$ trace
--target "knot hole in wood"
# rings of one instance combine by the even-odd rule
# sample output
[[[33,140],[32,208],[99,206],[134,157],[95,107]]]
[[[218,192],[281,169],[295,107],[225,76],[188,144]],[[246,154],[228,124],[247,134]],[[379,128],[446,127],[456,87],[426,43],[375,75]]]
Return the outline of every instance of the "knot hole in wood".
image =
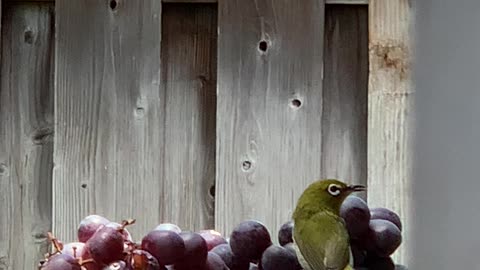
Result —
[[[290,104],[289,104],[292,109],[299,109],[302,105],[302,101],[298,98],[293,98],[292,100],[291,98]]]
[[[215,185],[212,185],[209,190],[209,194],[213,197],[215,197],[216,188]]]
[[[6,165],[7,164],[1,163],[0,164],[0,176],[3,175],[7,175],[8,171],[8,169]]]
[[[110,7],[112,11],[116,10],[116,9],[118,5],[117,0],[111,0],[109,4]]]
[[[261,40],[258,45],[258,48],[260,52],[264,53],[266,52],[268,48],[268,44],[266,40]]]
[[[242,165],[242,169],[245,171],[249,171],[251,169],[252,165],[251,161],[247,160],[243,161]]]

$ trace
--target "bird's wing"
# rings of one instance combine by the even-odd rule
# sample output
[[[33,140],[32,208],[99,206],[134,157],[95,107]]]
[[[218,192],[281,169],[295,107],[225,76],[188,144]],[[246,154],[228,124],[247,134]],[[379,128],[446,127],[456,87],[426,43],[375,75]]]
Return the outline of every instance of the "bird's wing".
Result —
[[[295,239],[302,254],[314,270],[326,270],[328,269],[343,270],[349,262],[349,252],[348,233],[340,217],[338,217],[326,211],[322,211],[314,215],[310,218],[306,220],[302,220],[301,224],[295,225],[294,230]],[[308,235],[308,238],[300,237],[300,235]]]

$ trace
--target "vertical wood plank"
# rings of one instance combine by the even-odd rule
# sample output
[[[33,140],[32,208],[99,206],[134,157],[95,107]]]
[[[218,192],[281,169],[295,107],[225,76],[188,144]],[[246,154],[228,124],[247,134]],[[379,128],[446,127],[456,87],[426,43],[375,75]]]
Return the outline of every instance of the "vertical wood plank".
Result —
[[[51,178],[53,159],[53,60],[54,45],[53,38],[54,24],[53,5],[42,3],[29,3],[27,4],[6,4],[2,14],[1,73],[0,104],[0,253],[0,269],[10,270],[35,269],[38,262],[48,250],[47,232],[51,229]]]
[[[217,12],[216,4],[164,4],[162,20],[162,84],[166,92],[165,127],[165,160],[164,175],[165,187],[164,200],[166,209],[164,216],[165,221],[175,223],[187,230],[196,230],[214,227],[214,197],[210,194],[210,190],[215,184],[215,129],[216,96]]]
[[[368,80],[368,8],[363,6],[335,5],[329,5],[326,9],[325,44],[325,73],[323,97],[322,160],[322,178],[335,178],[342,179],[351,183],[367,184],[367,102]],[[366,192],[357,195],[365,198]]]
[[[54,170],[53,195],[54,230],[58,237],[68,242],[74,239],[79,221],[86,215],[96,213],[118,222],[126,218],[135,218],[139,221],[129,229],[135,239],[140,237],[158,223],[164,212],[164,188],[162,178],[163,170],[164,112],[165,94],[160,89],[161,1],[152,0],[138,1],[116,1],[117,5],[113,9],[109,1],[88,0],[84,1],[57,0],[56,4],[57,36],[55,125],[56,131],[54,158],[55,166]]]
[[[217,181],[216,226],[221,232],[229,234],[237,223],[250,217],[264,222],[274,236],[280,225],[289,219],[299,195],[307,185],[321,176],[322,93],[324,22],[324,1],[305,0],[300,6],[294,1],[283,0],[275,1],[264,1],[247,0],[243,1],[219,1],[219,48],[217,112]]]
[[[394,258],[396,262],[407,265],[409,261],[409,235],[411,220],[411,201],[412,168],[413,102],[413,88],[411,80],[411,37],[410,26],[412,22],[410,1],[406,0],[383,1],[379,0],[371,0],[369,6],[369,23],[370,39],[369,43],[370,59],[370,70],[368,104],[368,181],[369,190],[368,201],[371,206],[382,207],[387,207],[397,212],[401,217],[404,223],[404,242],[399,250],[395,254]]]

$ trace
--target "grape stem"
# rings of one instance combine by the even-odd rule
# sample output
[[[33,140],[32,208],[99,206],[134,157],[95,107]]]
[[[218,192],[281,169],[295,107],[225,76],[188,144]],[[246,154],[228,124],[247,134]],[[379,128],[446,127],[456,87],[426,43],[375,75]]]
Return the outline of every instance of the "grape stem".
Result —
[[[122,225],[119,229],[119,231],[121,231],[125,229],[125,227],[131,225],[135,223],[137,221],[134,219],[127,219],[129,220],[124,220],[122,221]]]
[[[59,253],[61,253],[61,250],[60,245],[58,241],[59,240],[55,238],[51,232],[48,232],[48,237],[49,239],[52,243],[56,251],[52,254]],[[50,256],[52,255],[51,253]]]

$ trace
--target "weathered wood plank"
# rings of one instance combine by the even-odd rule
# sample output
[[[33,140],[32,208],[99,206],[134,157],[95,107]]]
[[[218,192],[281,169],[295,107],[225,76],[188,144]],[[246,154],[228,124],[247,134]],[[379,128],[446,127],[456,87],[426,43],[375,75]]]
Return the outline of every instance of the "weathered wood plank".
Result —
[[[342,4],[361,5],[368,4],[368,0],[326,0],[327,5],[328,4]],[[219,1],[217,0],[162,0],[162,2],[167,3],[216,3]],[[10,2],[55,2],[55,0],[5,0],[3,1]]]
[[[163,181],[163,133],[165,93],[160,88],[161,2],[156,0],[134,1],[119,1],[115,7],[104,1],[91,0],[81,1],[60,0],[56,2],[57,48],[56,69],[56,135],[54,157],[55,166],[54,170],[53,197],[54,230],[58,237],[67,241],[74,239],[79,221],[86,215],[94,213],[103,215],[118,222],[126,218],[136,218],[139,222],[130,228],[134,237],[140,237],[158,223],[164,212]]]
[[[51,229],[52,210],[51,187],[53,160],[53,62],[54,44],[53,39],[54,23],[53,4],[5,4],[2,19],[0,111],[0,262],[0,269],[10,270],[35,269],[38,262],[48,250],[47,232]]]
[[[394,257],[396,262],[408,265],[410,258],[409,249],[409,235],[411,220],[411,204],[412,164],[413,92],[414,92],[411,80],[411,34],[410,29],[411,21],[411,8],[408,0],[396,0],[392,1],[372,0],[369,5],[370,57],[370,71],[368,105],[368,181],[369,190],[368,201],[371,206],[377,206],[388,207],[399,213],[404,223],[404,243]]]
[[[343,179],[351,183],[367,184],[367,102],[368,80],[368,8],[364,6],[350,6],[340,5],[327,7],[326,12],[325,41],[325,73],[323,97],[322,160],[322,178],[334,178]],[[362,193],[358,196],[365,198],[366,193]]]
[[[205,228],[214,228],[214,198],[210,193],[210,189],[215,183],[215,128],[216,96],[217,12],[216,5],[206,4],[166,4],[163,9],[162,36],[162,85],[166,91],[165,128],[165,136],[164,199],[166,208],[164,216],[166,221],[175,223],[188,230],[197,230]]]
[[[305,0],[302,6],[293,1],[283,0],[273,2],[247,0],[243,1],[220,1],[219,6],[219,52],[217,110],[217,181],[216,226],[222,233],[229,233],[237,223],[250,217],[264,222],[274,234],[280,225],[291,217],[297,198],[307,185],[321,176],[322,88],[322,81],[324,26],[324,1]]]

